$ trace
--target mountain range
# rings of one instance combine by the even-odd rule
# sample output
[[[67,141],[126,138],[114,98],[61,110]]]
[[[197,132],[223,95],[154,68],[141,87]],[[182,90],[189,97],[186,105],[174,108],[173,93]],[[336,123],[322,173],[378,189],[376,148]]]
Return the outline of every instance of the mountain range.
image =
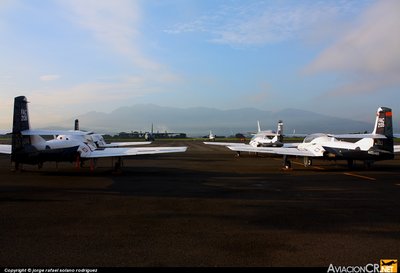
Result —
[[[109,113],[98,112],[94,111],[79,115],[56,125],[72,130],[75,119],[79,119],[81,129],[93,131],[100,133],[115,134],[121,132],[143,131],[142,132],[150,131],[153,123],[155,132],[164,132],[185,133],[189,136],[202,136],[207,135],[211,129],[214,134],[221,136],[226,136],[238,133],[244,133],[255,132],[257,129],[257,121],[260,121],[262,130],[276,130],[278,120],[282,120],[284,124],[284,132],[291,135],[295,129],[295,133],[312,133],[317,132],[336,133],[371,132],[375,118],[372,114],[370,123],[341,118],[334,117],[309,111],[294,109],[286,109],[279,111],[268,111],[251,108],[245,108],[229,110],[222,110],[204,107],[186,108],[179,108],[167,107],[150,104],[140,104],[132,106],[119,108]]]

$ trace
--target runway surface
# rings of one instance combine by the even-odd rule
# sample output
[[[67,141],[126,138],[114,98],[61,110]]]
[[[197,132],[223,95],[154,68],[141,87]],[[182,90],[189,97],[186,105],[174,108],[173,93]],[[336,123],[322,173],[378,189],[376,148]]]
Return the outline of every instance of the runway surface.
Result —
[[[124,160],[123,172],[113,173],[111,159],[100,159],[94,172],[87,167],[78,170],[71,163],[46,163],[41,171],[34,166],[24,166],[23,172],[12,172],[8,156],[0,155],[0,267],[35,267],[86,266],[94,267],[133,266],[298,266],[365,265],[369,263],[379,263],[379,259],[400,259],[400,159],[375,163],[371,169],[365,170],[361,164],[350,171],[344,162],[314,161],[314,167],[304,168],[300,159],[293,164],[294,171],[281,171],[282,158],[244,154],[240,158],[224,147],[207,146],[197,141],[157,142],[153,145],[178,146],[184,145],[189,147],[186,153],[140,156]]]

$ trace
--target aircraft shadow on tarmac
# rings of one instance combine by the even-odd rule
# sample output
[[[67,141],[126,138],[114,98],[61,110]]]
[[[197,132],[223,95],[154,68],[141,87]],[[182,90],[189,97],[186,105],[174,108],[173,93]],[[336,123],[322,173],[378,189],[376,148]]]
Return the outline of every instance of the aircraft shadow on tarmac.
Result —
[[[166,167],[125,167],[122,173],[116,174],[107,169],[91,173],[86,170],[82,172],[61,170],[55,171],[34,171],[21,173],[21,177],[35,177],[27,186],[0,186],[1,193],[0,203],[25,202],[64,202],[67,206],[76,199],[88,198],[88,204],[102,198],[131,199],[149,199],[162,202],[182,203],[183,208],[187,203],[197,209],[157,210],[151,215],[158,219],[215,217],[222,218],[228,222],[238,222],[264,229],[300,230],[305,233],[310,232],[324,233],[332,231],[346,234],[353,233],[400,239],[398,228],[400,221],[399,217],[392,217],[399,211],[398,192],[393,192],[392,184],[355,182],[350,178],[335,175],[319,175],[314,171],[308,171],[309,175],[292,175],[292,172],[280,172],[260,174],[247,173],[241,174],[226,172],[197,171]],[[86,186],[81,184],[88,180],[105,179],[111,182],[106,187]],[[217,206],[210,212],[201,208],[203,202],[224,202],[222,208]],[[41,185],[40,179],[54,180],[54,184]],[[55,186],[58,178],[66,182],[61,186]],[[78,178],[82,181],[70,182]]]
[[[266,227],[272,218],[272,225],[293,226],[300,225],[299,217],[309,220],[314,228],[339,224],[372,221],[377,223],[391,219],[397,224],[400,220],[389,216],[391,212],[395,216],[399,210],[398,191],[394,191],[393,184],[386,181],[386,177],[396,180],[392,173],[398,173],[398,162],[380,162],[372,166],[371,170],[365,170],[362,165],[356,165],[353,170],[363,175],[373,174],[377,181],[370,182],[341,174],[349,171],[345,164],[321,161],[308,168],[294,164],[294,171],[282,171],[278,169],[280,164],[277,160],[264,172],[256,172],[249,170],[230,171],[213,168],[214,164],[237,164],[246,163],[245,167],[254,164],[267,164],[273,159],[253,158],[249,157],[234,159],[232,154],[228,153],[213,159],[206,155],[184,154],[175,157],[190,163],[182,167],[179,162],[171,160],[172,155],[144,156],[139,160],[127,161],[121,172],[116,173],[105,163],[93,172],[87,167],[77,170],[69,164],[63,165],[57,169],[51,165],[40,170],[32,167],[19,173],[13,173],[4,165],[9,160],[1,159],[2,167],[0,171],[4,178],[8,177],[19,180],[32,180],[25,185],[8,186],[0,184],[1,195],[0,202],[28,202],[32,201],[51,202],[69,200],[56,196],[65,195],[91,194],[112,196],[162,198],[181,198],[235,200],[247,202],[268,202],[260,205],[242,205],[246,207],[257,206],[266,215],[249,221]],[[84,187],[89,180],[95,183],[99,179],[110,181],[106,187],[94,185]],[[161,164],[152,164],[151,160],[170,162],[168,166]],[[20,196],[8,196],[3,193],[25,193]],[[206,169],[191,167],[196,165],[207,164]],[[44,186],[40,181],[44,179],[49,180]],[[143,166],[135,166],[135,164],[143,161]],[[40,199],[41,193],[49,197]],[[374,211],[366,213],[365,208]],[[63,184],[59,185],[61,179]]]

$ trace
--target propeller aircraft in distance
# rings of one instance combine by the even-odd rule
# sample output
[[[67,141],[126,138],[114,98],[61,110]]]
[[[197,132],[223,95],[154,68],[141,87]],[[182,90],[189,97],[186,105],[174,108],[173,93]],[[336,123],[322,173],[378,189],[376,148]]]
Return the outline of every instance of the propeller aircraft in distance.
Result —
[[[248,144],[244,143],[224,142],[203,142],[204,144],[231,147],[242,147],[246,148],[257,147],[284,147],[283,138],[283,123],[280,119],[278,122],[278,127],[276,132],[269,130],[261,130],[259,121],[257,122],[258,128],[258,132],[252,134],[253,136]],[[238,150],[238,156],[240,153]]]

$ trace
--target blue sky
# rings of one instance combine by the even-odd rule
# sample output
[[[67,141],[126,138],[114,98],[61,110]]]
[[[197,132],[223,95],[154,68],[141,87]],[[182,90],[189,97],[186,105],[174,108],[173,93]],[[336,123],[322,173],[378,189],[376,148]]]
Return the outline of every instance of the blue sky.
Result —
[[[207,0],[84,0],[0,0],[0,128],[6,129],[11,127],[13,97],[25,94],[30,102],[31,124],[36,127],[46,125],[90,111],[110,112],[118,107],[147,103],[184,108],[188,107],[203,106],[227,109],[250,107],[273,111],[288,108],[307,109],[321,113],[372,122],[377,106],[392,107],[396,118],[399,112],[400,62],[400,16],[400,1],[392,0],[326,1]]]

